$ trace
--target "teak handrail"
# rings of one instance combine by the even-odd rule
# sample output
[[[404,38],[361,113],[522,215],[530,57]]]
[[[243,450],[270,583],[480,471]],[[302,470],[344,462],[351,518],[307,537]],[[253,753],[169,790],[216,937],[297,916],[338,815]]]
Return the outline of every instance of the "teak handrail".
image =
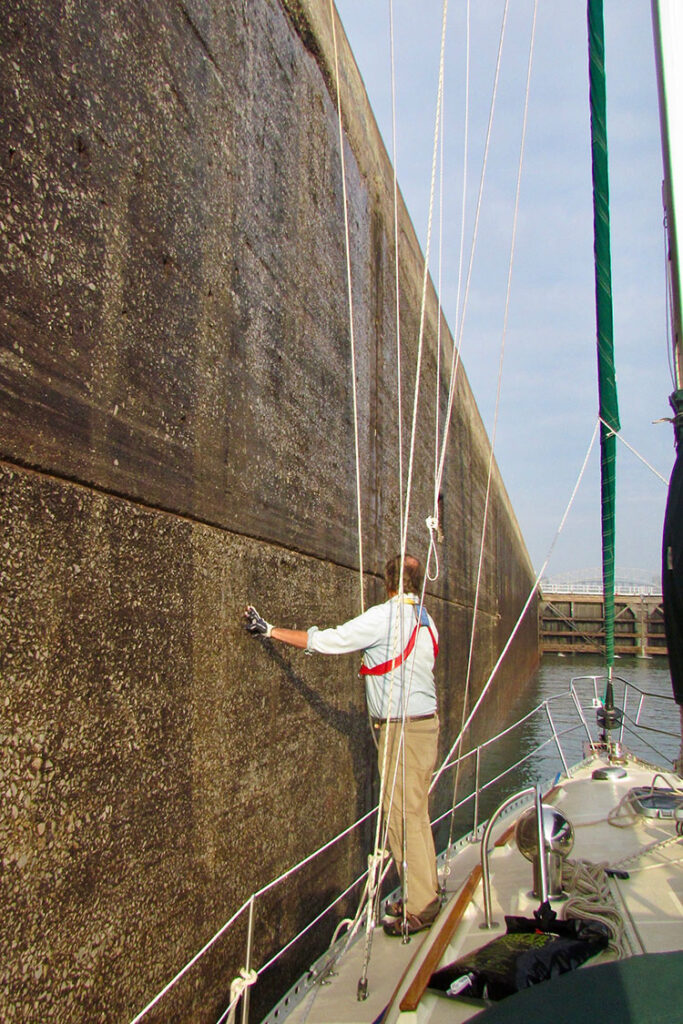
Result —
[[[443,925],[427,953],[414,978],[406,992],[400,1004],[400,1011],[414,1011],[417,1007],[432,974],[436,968],[457,926],[462,919],[482,876],[481,864],[476,864],[460,891]]]

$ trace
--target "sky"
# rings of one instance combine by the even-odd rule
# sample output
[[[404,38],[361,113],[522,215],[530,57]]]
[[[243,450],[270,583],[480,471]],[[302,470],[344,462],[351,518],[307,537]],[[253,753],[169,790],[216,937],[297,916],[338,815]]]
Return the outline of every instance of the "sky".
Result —
[[[496,458],[535,569],[540,571],[554,543],[546,575],[586,574],[600,566],[599,446],[597,442],[561,536],[556,535],[589,447],[598,414],[586,13],[584,0],[540,0],[537,11],[525,148],[507,324],[504,332],[507,285],[534,0],[510,0],[472,277],[462,330],[462,361],[489,436],[493,437],[501,343],[504,335],[504,356],[495,445]],[[661,201],[662,160],[649,0],[605,0],[607,103],[615,353],[623,440],[668,481],[674,458],[672,425],[652,422],[670,415],[668,397],[673,389],[667,346],[663,219]],[[444,135],[443,186],[437,185],[430,264],[433,281],[441,280],[441,302],[452,333],[458,326],[458,278],[463,198],[465,189],[465,260],[469,255],[504,4],[503,0],[471,0],[469,154],[464,175],[466,0],[451,0],[448,10],[444,71]],[[399,185],[424,251],[426,244],[442,17],[442,0],[393,0],[396,113],[396,165]],[[617,444],[617,573],[659,576],[666,485],[623,444]],[[337,8],[355,56],[389,154],[393,153],[389,0],[336,0]]]

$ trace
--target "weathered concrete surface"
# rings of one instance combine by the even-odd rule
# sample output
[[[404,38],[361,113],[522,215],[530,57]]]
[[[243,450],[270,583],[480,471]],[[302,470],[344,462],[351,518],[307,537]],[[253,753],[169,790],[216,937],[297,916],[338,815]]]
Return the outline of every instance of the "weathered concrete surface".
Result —
[[[329,11],[327,0],[224,2],[6,0],[0,25],[0,126],[3,140],[0,188],[0,539],[2,856],[0,1014],[5,1021],[128,1021],[252,893],[371,807],[375,773],[355,659],[312,659],[248,639],[239,620],[246,600],[262,603],[270,619],[297,626],[338,622],[358,611],[357,532],[342,198]],[[390,169],[345,40],[339,34],[351,229],[367,601],[381,597],[376,577],[398,538],[396,371],[394,364],[393,218]],[[489,446],[461,369],[444,484],[441,574],[429,601],[443,637],[438,679],[445,749],[460,723]],[[495,476],[470,702],[475,698],[528,593],[532,571],[502,484]],[[364,835],[304,872],[258,905],[255,962],[261,963],[364,864]],[[242,919],[148,1019],[213,1022],[226,1004],[230,981],[244,962],[245,924]],[[436,303],[430,291],[410,545],[423,553],[432,488]],[[419,317],[422,257],[404,211],[400,220],[404,406],[409,415]],[[536,661],[536,621],[533,607],[489,705],[491,717],[502,717]],[[261,1011],[286,980],[288,966],[265,974],[253,1004]],[[312,948],[302,949],[297,963],[310,963]]]

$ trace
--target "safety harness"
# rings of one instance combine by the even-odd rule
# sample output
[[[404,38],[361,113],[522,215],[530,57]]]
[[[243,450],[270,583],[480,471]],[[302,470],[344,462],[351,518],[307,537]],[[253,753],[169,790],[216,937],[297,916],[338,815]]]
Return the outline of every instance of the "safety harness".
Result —
[[[422,607],[420,616],[416,623],[403,652],[398,657],[374,666],[361,665],[359,674],[363,676],[368,675],[376,676],[386,674],[402,664],[410,655],[415,645],[419,627],[426,627],[429,631],[432,641],[435,659],[438,654],[439,648],[437,640],[431,627],[426,609]]]

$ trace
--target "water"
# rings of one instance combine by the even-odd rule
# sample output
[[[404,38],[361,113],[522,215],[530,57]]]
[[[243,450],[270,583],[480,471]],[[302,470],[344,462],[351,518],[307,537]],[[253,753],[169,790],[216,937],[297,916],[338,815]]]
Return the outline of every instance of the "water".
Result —
[[[546,655],[524,696],[513,710],[511,721],[518,721],[540,706],[540,710],[495,742],[480,749],[479,777],[480,783],[476,822],[485,821],[505,797],[538,782],[550,781],[559,772],[583,759],[588,732],[579,715],[571,691],[572,682],[583,709],[587,727],[593,740],[598,734],[593,698],[604,699],[606,683],[604,661],[589,655]],[[643,760],[669,769],[679,754],[681,744],[679,707],[673,701],[668,661],[664,658],[617,658],[613,674],[615,706],[625,709],[623,738],[618,732],[612,735]],[[467,800],[456,814],[453,826],[453,838],[470,831],[475,823],[474,798],[466,798],[474,786],[474,761],[474,757],[468,763],[457,801]],[[438,830],[439,848],[445,845],[447,830],[445,820]]]
[[[680,717],[678,707],[673,700],[668,661],[666,657],[646,659],[623,657],[617,659],[613,670],[613,681],[616,706],[625,710],[623,742],[637,755],[648,761],[655,761],[669,767],[678,754],[680,747]],[[530,707],[567,690],[572,678],[586,708],[586,697],[596,691],[599,698],[604,698],[606,684],[604,662],[591,656],[581,655],[558,656],[549,654],[543,660],[530,689],[528,701]],[[550,712],[558,732],[570,727],[577,719],[573,700],[566,698],[549,701]],[[562,745],[567,747],[569,765],[580,758],[585,731],[577,730],[562,740]],[[540,738],[542,718],[538,716],[532,722],[525,735],[531,745]],[[545,763],[550,769],[554,766],[559,770],[560,764],[551,749],[543,754]],[[595,712],[589,708],[586,712],[588,722],[594,734]],[[589,677],[599,677],[596,683]],[[641,692],[646,695],[641,704]]]

